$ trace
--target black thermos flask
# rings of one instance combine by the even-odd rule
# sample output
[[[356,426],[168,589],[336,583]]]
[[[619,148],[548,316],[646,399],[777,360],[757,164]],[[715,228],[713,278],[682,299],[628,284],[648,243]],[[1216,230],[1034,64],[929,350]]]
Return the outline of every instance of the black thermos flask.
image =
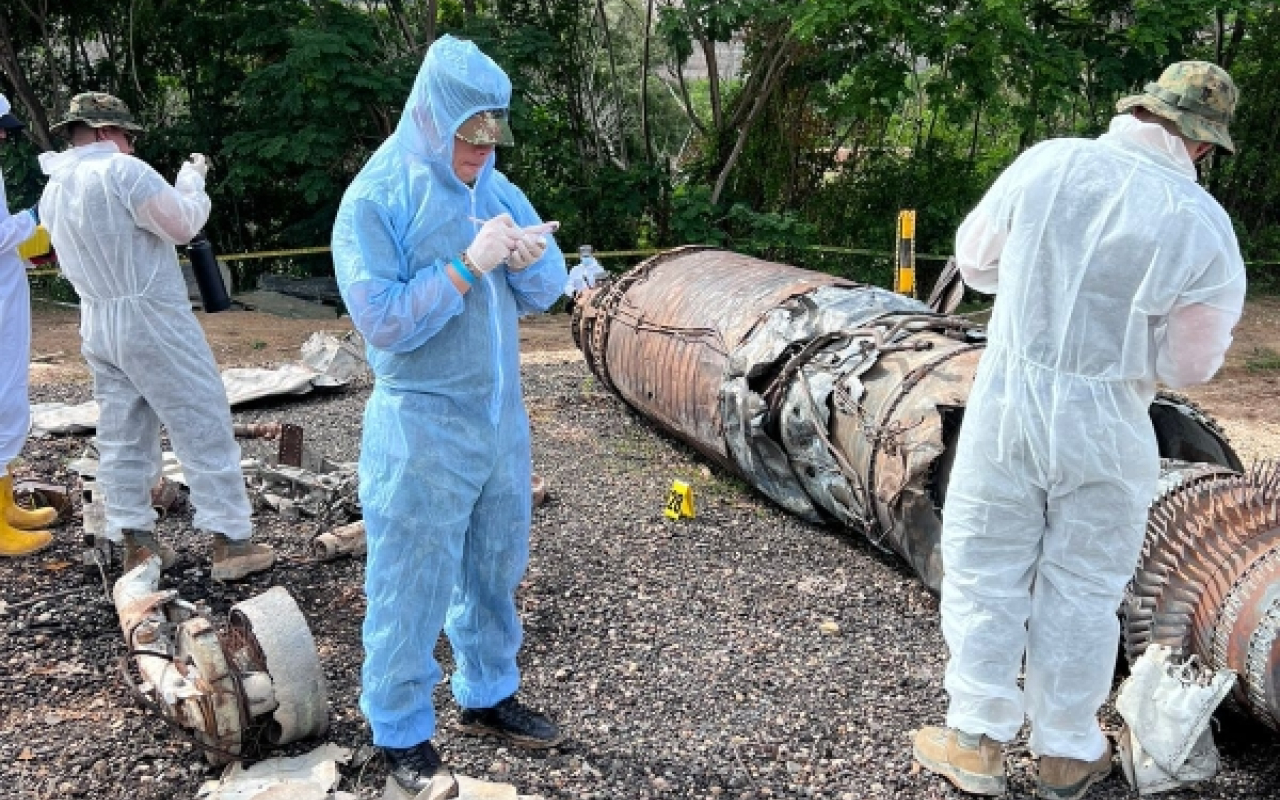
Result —
[[[203,304],[205,312],[212,313],[224,311],[230,307],[231,302],[211,245],[202,230],[187,246],[187,253]]]

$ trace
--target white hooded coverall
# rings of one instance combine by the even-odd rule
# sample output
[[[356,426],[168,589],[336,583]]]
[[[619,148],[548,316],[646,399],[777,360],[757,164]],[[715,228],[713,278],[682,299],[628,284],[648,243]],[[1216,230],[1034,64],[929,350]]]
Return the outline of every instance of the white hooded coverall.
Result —
[[[0,174],[0,477],[4,474],[7,465],[16,459],[25,444],[30,420],[28,386],[31,328],[29,287],[24,266],[16,251],[18,246],[33,235],[36,227],[34,219],[28,213],[10,214],[2,174]],[[0,116],[9,112],[9,102],[0,94]]]
[[[97,438],[101,461],[98,483],[106,497],[107,536],[119,542],[122,528],[150,531],[156,526],[149,493],[161,470],[160,425],[165,426],[190,487],[197,528],[239,541],[251,537],[251,510],[240,465],[240,449],[234,438],[227,396],[211,351],[191,307],[174,245],[188,243],[207,221],[211,205],[200,173],[185,163],[172,187],[147,163],[119,152],[112,142],[98,142],[39,157],[49,181],[40,200],[40,218],[49,231],[62,271],[80,297],[82,351],[92,370],[100,415]]]
[[[1106,747],[1095,716],[1110,690],[1118,644],[1117,609],[1136,564],[1160,466],[1157,445],[1147,412],[1158,380],[1175,388],[1208,380],[1220,366],[1244,301],[1244,268],[1230,219],[1196,180],[1196,170],[1182,141],[1158,126],[1120,115],[1098,140],[1058,139],[1031,148],[1003,173],[958,231],[956,249],[960,269],[970,287],[997,295],[985,351],[969,398],[943,514],[942,628],[951,654],[944,682],[950,698],[947,726],[1000,741],[1011,741],[1028,716],[1032,723],[1031,750],[1039,754],[1095,761]],[[1025,654],[1025,695],[1017,681]]]

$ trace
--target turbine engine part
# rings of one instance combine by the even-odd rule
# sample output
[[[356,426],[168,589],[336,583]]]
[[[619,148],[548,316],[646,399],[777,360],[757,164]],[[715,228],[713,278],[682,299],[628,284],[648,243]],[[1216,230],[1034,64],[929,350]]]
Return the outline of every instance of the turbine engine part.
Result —
[[[1153,643],[1168,646],[1175,657],[1196,654],[1206,663],[1235,670],[1238,676],[1232,696],[1236,703],[1271,728],[1280,730],[1280,551],[1280,465],[1257,465],[1249,474],[1240,474],[1213,465],[1166,461],[1162,472],[1161,489],[1152,505],[1143,551],[1122,611],[1125,656],[1133,662]]]
[[[309,627],[289,593],[280,586],[232,606],[226,634],[220,634],[198,607],[179,598],[174,590],[158,591],[160,560],[154,557],[119,578],[112,593],[129,653],[143,682],[137,691],[167,718],[191,732],[205,746],[206,760],[219,766],[246,754],[246,746],[261,737],[274,746],[324,734],[328,726],[327,689]]]

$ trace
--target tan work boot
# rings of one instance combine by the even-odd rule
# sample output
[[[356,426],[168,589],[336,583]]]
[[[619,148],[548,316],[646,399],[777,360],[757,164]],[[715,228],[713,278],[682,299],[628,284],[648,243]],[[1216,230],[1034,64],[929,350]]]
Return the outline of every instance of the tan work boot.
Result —
[[[212,564],[211,577],[216,580],[225,581],[239,580],[250,574],[266,570],[273,566],[275,557],[274,551],[270,546],[252,543],[248,540],[232,540],[221,534],[214,533],[211,558]]]
[[[1040,757],[1036,791],[1037,797],[1053,800],[1077,800],[1083,796],[1091,786],[1103,780],[1110,774],[1112,767],[1112,748],[1108,740],[1104,753],[1096,760],[1092,762],[1064,757],[1044,756]]]
[[[986,795],[1000,795],[1005,793],[1007,782],[1001,745],[987,736],[974,736],[954,729],[928,726],[921,729],[916,735],[914,742],[914,757],[922,766],[947,779],[958,788],[968,793]]]
[[[50,508],[27,510],[18,505],[13,494],[13,481],[12,474],[6,471],[4,475],[0,477],[0,506],[3,506],[3,516],[0,520],[12,528],[25,531],[37,531],[41,533],[48,533],[42,530],[53,524],[57,518],[57,510]]]
[[[176,552],[169,546],[159,541],[156,537],[154,531],[147,531],[132,529],[122,529],[124,549],[123,572],[127,573],[143,563],[153,556],[159,557],[162,571],[169,570],[177,560]]]

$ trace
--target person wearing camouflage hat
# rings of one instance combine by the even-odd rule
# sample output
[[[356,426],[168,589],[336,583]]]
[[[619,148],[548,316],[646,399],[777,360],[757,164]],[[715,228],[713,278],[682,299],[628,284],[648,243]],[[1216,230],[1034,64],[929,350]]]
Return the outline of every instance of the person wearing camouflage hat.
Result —
[[[14,502],[9,465],[17,459],[26,442],[30,419],[28,383],[31,331],[31,312],[28,279],[17,248],[33,236],[38,224],[38,211],[30,208],[10,215],[2,174],[0,177],[0,556],[11,557],[28,555],[44,549],[52,543],[52,534],[45,528],[55,521],[56,513],[49,510],[26,511]],[[11,112],[8,99],[0,93],[0,141],[6,141],[24,126]]]
[[[160,426],[166,428],[190,487],[196,527],[213,535],[211,576],[216,580],[236,580],[273,566],[274,550],[251,541],[251,512],[225,388],[200,324],[193,313],[174,245],[188,244],[205,225],[212,205],[205,188],[207,165],[203,156],[195,153],[181,167],[173,184],[133,154],[132,136],[142,130],[123,101],[106,94],[88,93],[75,96],[67,115],[55,127],[72,142],[70,150],[40,155],[41,168],[50,177],[38,206],[65,274],[81,300],[82,351],[94,376],[94,395],[100,408],[98,443],[101,459],[98,483],[106,499],[106,538],[123,545],[125,571],[156,557],[165,570],[175,563],[174,551],[157,540],[149,492],[161,469]]]
[[[1220,368],[1243,303],[1246,273],[1229,216],[1197,182],[1196,160],[1216,147],[1233,148],[1227,129],[1237,96],[1226,72],[1201,62],[1174,64],[1141,95],[1123,100],[1108,132],[1095,139],[1060,138],[1035,145],[1003,172],[956,232],[956,262],[969,287],[996,296],[985,350],[969,396],[943,510],[941,624],[950,653],[944,683],[949,698],[945,726],[923,727],[913,741],[916,760],[968,793],[1001,794],[1008,788],[1002,749],[1030,719],[1030,750],[1039,756],[1036,795],[1054,800],[1076,800],[1111,773],[1112,753],[1096,717],[1111,688],[1119,635],[1116,612],[1137,562],[1159,471],[1159,452],[1148,414],[1159,381],[1175,389],[1206,381]]]
[[[1174,124],[1180,134],[1188,140],[1214,144],[1234,155],[1235,147],[1228,130],[1239,97],[1234,82],[1226,71],[1214,64],[1202,61],[1177,62],[1165,69],[1158,81],[1145,85],[1143,93],[1121,99],[1116,106],[1119,113],[1140,109]]]
[[[66,132],[74,123],[81,123],[92,128],[115,127],[138,133],[145,132],[143,127],[138,124],[125,103],[112,95],[99,92],[88,92],[75,95],[71,100],[68,111],[60,121],[50,127],[50,131]]]

